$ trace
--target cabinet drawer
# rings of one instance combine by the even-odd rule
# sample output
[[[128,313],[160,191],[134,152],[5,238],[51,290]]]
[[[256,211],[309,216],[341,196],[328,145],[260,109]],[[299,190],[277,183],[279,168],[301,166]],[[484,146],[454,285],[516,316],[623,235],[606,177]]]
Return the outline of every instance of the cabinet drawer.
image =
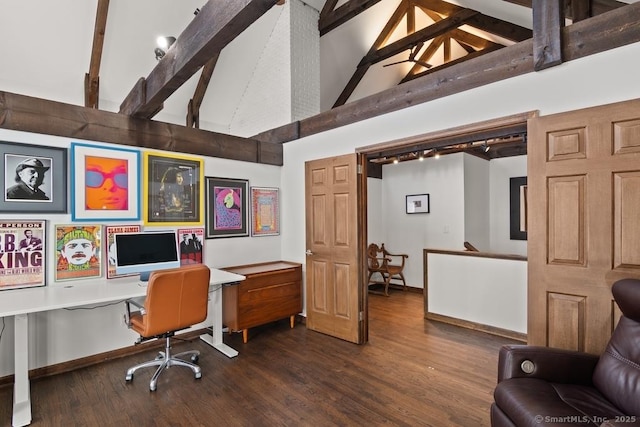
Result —
[[[301,278],[301,273],[300,269],[294,269],[281,270],[272,272],[267,272],[248,276],[246,280],[240,283],[240,292],[249,291],[259,288],[262,288],[289,282],[299,281]]]

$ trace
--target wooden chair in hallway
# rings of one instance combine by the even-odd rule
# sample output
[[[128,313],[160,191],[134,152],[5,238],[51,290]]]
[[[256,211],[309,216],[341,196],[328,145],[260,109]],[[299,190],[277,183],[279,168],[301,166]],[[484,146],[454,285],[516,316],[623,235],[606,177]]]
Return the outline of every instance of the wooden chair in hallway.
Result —
[[[403,290],[407,289],[403,272],[405,261],[409,256],[406,254],[394,254],[387,251],[384,246],[384,242],[381,246],[373,243],[367,247],[368,269],[368,286],[381,284],[384,285],[384,295],[389,296],[388,290],[391,279],[402,280]],[[376,273],[380,274],[382,280],[371,280]]]

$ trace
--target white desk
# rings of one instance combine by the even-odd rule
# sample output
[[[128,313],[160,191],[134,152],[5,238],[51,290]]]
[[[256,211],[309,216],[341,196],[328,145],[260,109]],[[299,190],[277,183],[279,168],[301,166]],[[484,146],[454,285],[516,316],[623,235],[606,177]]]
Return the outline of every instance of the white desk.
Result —
[[[28,315],[34,313],[80,306],[104,303],[138,297],[146,295],[146,286],[142,286],[137,278],[128,277],[119,279],[98,279],[94,281],[82,283],[57,284],[41,287],[3,291],[0,300],[0,317],[14,316],[14,351],[15,375],[12,425],[16,427],[30,424],[32,419],[31,412],[28,354]],[[210,285],[221,292],[213,292],[209,304],[209,311],[213,313],[213,323],[212,336],[206,335],[200,336],[203,340],[229,357],[234,357],[239,353],[222,342],[222,286],[244,280],[244,276],[216,269],[211,269]]]

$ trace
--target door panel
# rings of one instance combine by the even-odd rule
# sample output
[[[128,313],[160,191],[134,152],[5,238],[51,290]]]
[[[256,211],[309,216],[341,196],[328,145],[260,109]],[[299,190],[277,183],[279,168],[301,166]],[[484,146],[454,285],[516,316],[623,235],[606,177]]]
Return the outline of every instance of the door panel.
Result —
[[[306,222],[307,274],[306,278],[307,300],[307,328],[356,343],[363,343],[367,335],[362,333],[360,313],[364,304],[361,286],[362,281],[359,254],[360,237],[358,227],[358,211],[359,177],[357,171],[357,159],[355,154],[305,162],[306,205]]]
[[[530,344],[558,347],[600,354],[604,349],[620,313],[612,300],[610,289],[614,281],[627,277],[640,278],[640,226],[636,216],[640,206],[640,101],[636,100],[530,119],[528,129],[528,175],[529,205],[537,208],[529,210],[528,275],[528,339]]]

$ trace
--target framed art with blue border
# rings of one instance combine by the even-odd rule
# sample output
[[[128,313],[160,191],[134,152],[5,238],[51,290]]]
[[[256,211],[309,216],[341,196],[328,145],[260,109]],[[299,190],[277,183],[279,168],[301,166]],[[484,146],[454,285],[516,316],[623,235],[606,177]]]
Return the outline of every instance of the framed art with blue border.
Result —
[[[134,221],[140,219],[140,151],[122,148],[116,148],[80,143],[71,143],[71,180],[73,184],[71,194],[72,221]]]
[[[157,152],[144,152],[144,225],[153,225],[202,226],[204,222],[204,197],[202,189],[202,184],[204,179],[203,162],[202,158],[186,156],[175,154],[165,154]]]
[[[3,194],[0,198],[0,212],[33,213],[67,213],[67,149],[37,145],[0,141],[0,162],[2,173],[0,173],[0,184]]]

